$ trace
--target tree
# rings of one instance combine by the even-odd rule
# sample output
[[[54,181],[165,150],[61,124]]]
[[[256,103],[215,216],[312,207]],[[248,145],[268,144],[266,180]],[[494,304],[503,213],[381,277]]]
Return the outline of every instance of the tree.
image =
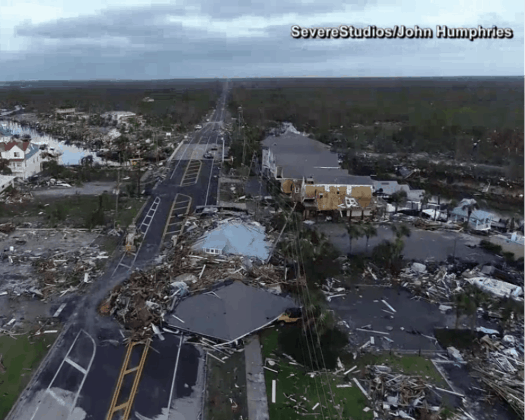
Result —
[[[471,215],[474,210],[479,209],[479,207],[475,199],[464,200],[462,207],[462,210],[467,211],[468,216],[467,223],[470,223],[470,219]]]
[[[9,166],[9,160],[5,159],[0,157],[0,174],[5,175],[11,175],[12,173],[12,171],[10,167]]]
[[[355,239],[359,239],[359,238],[364,236],[364,232],[362,227],[363,226],[354,224],[350,224],[346,226],[347,232],[349,236],[350,241],[350,245],[349,254],[353,253],[352,252],[352,240]]]
[[[466,293],[464,292],[455,296],[456,312],[456,319],[455,328],[458,329],[459,325],[459,321],[462,315],[466,315],[470,317],[476,314],[476,310],[477,308],[476,304],[472,298]]]
[[[447,215],[447,220],[448,220],[450,213],[450,211],[456,208],[458,204],[457,200],[453,199],[446,205]]]
[[[373,225],[369,223],[367,223],[362,227],[363,231],[363,234],[366,238],[366,243],[365,252],[369,251],[368,250],[368,243],[370,238],[373,237],[377,236],[377,228]]]
[[[376,262],[392,272],[392,273],[397,274],[400,270],[402,266],[404,244],[403,237],[409,237],[411,233],[407,225],[392,225],[391,228],[395,236],[394,241],[386,240],[373,248],[372,257]]]
[[[396,239],[401,239],[404,237],[410,237],[411,233],[410,229],[407,225],[403,224],[399,225],[392,225],[391,228],[392,231],[396,237]]]
[[[399,206],[405,204],[407,200],[407,195],[406,191],[402,190],[398,191],[397,191],[391,195],[391,200],[395,205],[395,213],[397,213],[398,209]]]

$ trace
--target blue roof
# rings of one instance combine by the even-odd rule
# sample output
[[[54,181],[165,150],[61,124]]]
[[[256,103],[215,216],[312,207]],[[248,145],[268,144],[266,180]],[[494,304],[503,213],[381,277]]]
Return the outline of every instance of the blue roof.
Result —
[[[28,148],[29,150],[25,155],[25,160],[29,159],[33,156],[39,151],[39,147],[37,145],[31,144],[30,144]]]
[[[225,254],[233,254],[257,257],[262,260],[267,258],[269,254],[269,245],[265,240],[265,232],[264,227],[246,223],[236,222],[231,222],[222,225],[203,236],[193,247],[197,249],[219,249]]]
[[[492,213],[482,210],[474,210],[471,214],[471,220],[480,220],[491,219],[495,217]],[[454,215],[467,218],[468,216],[468,212],[467,210],[463,210],[462,208],[458,206],[451,211],[451,214]]]

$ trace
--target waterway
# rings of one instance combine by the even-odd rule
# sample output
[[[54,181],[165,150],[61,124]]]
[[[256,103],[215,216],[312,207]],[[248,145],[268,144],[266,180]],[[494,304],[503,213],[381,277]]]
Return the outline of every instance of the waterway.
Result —
[[[46,134],[40,134],[35,130],[28,127],[23,127],[18,123],[7,120],[0,120],[0,127],[1,127],[12,135],[17,134],[21,136],[26,135],[26,134],[31,136],[31,141],[33,144],[40,145],[47,144],[49,150],[53,149],[60,152],[59,163],[63,165],[75,165],[80,164],[83,157],[91,155],[93,158],[93,162],[106,165],[117,166],[117,163],[98,157],[95,152],[72,145],[66,145],[64,142]]]

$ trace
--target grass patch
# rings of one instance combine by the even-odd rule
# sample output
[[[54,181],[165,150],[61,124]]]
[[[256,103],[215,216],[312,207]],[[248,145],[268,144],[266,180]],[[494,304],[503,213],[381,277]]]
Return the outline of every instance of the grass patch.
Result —
[[[272,368],[280,372],[276,373],[265,370],[265,378],[270,420],[285,420],[304,419],[304,415],[298,414],[294,406],[300,403],[307,411],[298,410],[302,413],[313,413],[312,409],[319,401],[320,403],[315,412],[324,414],[324,418],[340,419],[338,408],[341,412],[342,418],[351,418],[355,420],[368,420],[373,418],[372,410],[364,413],[363,409],[367,406],[367,401],[358,388],[354,386],[349,388],[337,388],[337,384],[343,384],[343,379],[330,373],[311,378],[302,367],[290,365],[286,359],[278,355],[278,331],[274,329],[268,329],[261,334],[262,353],[264,358],[270,357],[278,363]],[[277,380],[276,397],[276,403],[271,403],[272,383],[273,379]],[[290,400],[284,394],[292,397],[297,403]],[[330,395],[330,388],[333,393],[333,401]]]
[[[1,217],[11,217],[13,221],[25,222],[29,218],[44,219],[48,228],[63,225],[74,228],[88,228],[114,221],[115,197],[108,194],[104,194],[97,196],[75,195],[58,198],[40,199],[25,203],[16,203],[3,205]],[[119,202],[119,212],[116,221],[122,228],[129,225],[142,205],[144,201],[138,198],[129,198],[124,202]]]
[[[3,364],[5,367],[5,372],[0,374],[0,419],[4,419],[14,404],[18,396],[28,384],[32,374],[48,351],[48,347],[53,343],[56,338],[57,334],[47,334],[37,337],[29,337],[28,335],[18,336],[15,339],[8,336],[0,336],[0,353],[3,357]]]
[[[120,207],[118,215],[116,219],[116,223],[120,225],[123,229],[130,225],[140,209],[144,203],[143,199],[134,198],[130,198],[129,200],[124,203],[119,203],[119,207]]]
[[[246,390],[246,378],[244,352],[237,352],[221,363],[211,357],[208,357],[207,367],[208,375],[206,383],[206,414],[205,418],[209,420],[236,420],[241,418],[248,419],[248,412]],[[230,402],[230,397],[234,403]]]

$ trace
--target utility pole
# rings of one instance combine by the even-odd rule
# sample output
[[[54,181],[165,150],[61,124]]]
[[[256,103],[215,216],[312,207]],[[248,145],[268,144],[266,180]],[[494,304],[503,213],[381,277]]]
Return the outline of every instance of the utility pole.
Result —
[[[137,195],[139,198],[141,194],[140,185],[141,171],[140,173],[141,164],[140,151],[138,154],[139,157],[137,162],[137,166],[138,176],[137,180],[138,188]]]
[[[259,168],[259,191],[258,198],[256,201],[255,219],[257,220],[258,216],[259,209],[260,203],[262,199],[262,165],[260,165]]]
[[[156,162],[157,170],[159,165],[159,161],[158,144],[158,137],[156,133],[154,133],[156,145]]]
[[[117,182],[116,198],[115,217],[114,224],[114,228],[116,228],[116,222],[118,215],[118,205],[120,190],[120,180],[121,160],[121,155],[119,152],[119,166],[117,170],[118,177]]]
[[[256,152],[254,152],[252,156],[252,159],[251,160],[249,169],[247,177],[249,178],[251,172],[251,168],[254,161],[256,157]]]

